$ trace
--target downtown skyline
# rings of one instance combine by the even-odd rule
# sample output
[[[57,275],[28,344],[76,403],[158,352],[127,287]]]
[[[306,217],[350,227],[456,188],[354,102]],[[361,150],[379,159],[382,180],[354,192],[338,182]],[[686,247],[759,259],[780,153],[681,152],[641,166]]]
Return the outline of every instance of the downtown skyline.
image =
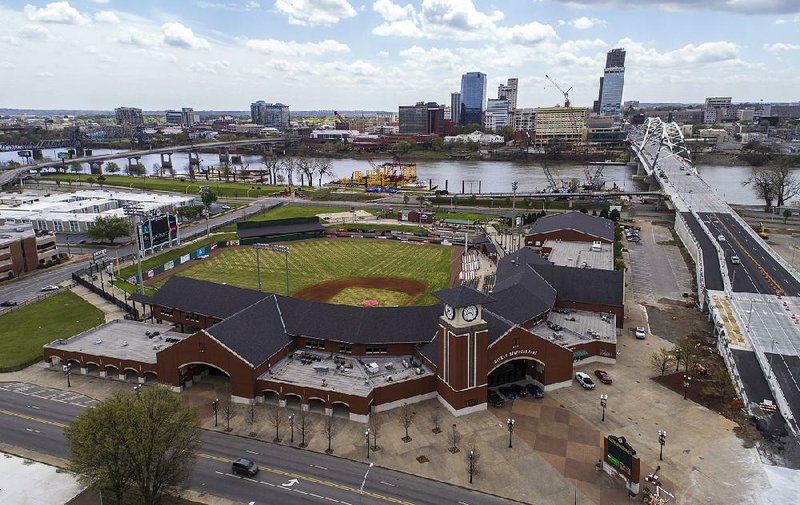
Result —
[[[628,51],[624,99],[651,102],[701,102],[707,96],[733,96],[735,101],[797,101],[796,78],[800,71],[800,5],[790,0],[683,0],[665,4],[644,0],[634,9],[617,0],[527,0],[498,4],[468,0],[427,0],[399,3],[388,0],[362,2],[346,0],[208,1],[170,2],[113,0],[38,2],[0,0],[0,18],[6,21],[0,40],[0,69],[7,76],[0,84],[0,107],[48,109],[110,109],[123,105],[155,110],[191,105],[196,109],[243,110],[256,99],[286,103],[294,110],[339,109],[391,110],[423,100],[449,104],[450,92],[458,89],[462,73],[475,71],[487,73],[489,96],[509,77],[520,77],[518,107],[549,106],[562,102],[562,95],[544,79],[545,72],[562,85],[575,87],[571,95],[576,105],[590,107],[597,94],[597,82],[603,71],[606,51],[619,46]]]

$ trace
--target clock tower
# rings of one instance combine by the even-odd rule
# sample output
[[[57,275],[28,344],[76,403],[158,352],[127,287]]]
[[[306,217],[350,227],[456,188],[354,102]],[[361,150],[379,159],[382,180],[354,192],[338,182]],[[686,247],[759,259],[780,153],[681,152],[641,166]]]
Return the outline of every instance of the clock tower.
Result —
[[[488,326],[482,316],[483,305],[494,301],[493,298],[469,287],[459,286],[438,291],[433,293],[443,304],[443,312],[440,317],[437,338],[438,353],[437,374],[437,391],[439,399],[454,415],[462,415],[486,409],[486,401],[488,338]]]

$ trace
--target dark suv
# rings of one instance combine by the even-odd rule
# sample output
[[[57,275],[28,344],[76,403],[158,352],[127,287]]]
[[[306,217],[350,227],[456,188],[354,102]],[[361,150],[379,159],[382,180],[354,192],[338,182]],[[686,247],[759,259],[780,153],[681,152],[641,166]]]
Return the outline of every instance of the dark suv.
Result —
[[[252,461],[248,459],[244,458],[236,458],[232,463],[232,473],[235,475],[243,475],[249,477],[254,477],[258,473],[259,469],[257,465]]]
[[[542,388],[537,385],[530,383],[525,384],[525,388],[532,398],[540,399],[544,397],[544,392]]]
[[[487,402],[493,407],[503,407],[505,403],[504,399],[496,392],[492,390],[488,390],[487,397]]]

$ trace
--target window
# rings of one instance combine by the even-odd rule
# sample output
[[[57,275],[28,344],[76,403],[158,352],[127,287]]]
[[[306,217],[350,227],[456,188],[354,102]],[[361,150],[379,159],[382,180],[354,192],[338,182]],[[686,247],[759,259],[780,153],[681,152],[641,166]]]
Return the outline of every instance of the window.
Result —
[[[172,316],[174,312],[173,309],[169,308],[161,307],[159,309],[160,314],[163,315]]]
[[[352,353],[352,344],[339,344],[338,349],[339,347],[339,353]]]
[[[201,352],[201,353],[205,351],[205,346],[204,342],[199,342],[198,345],[199,352]]]
[[[318,339],[307,339],[305,343],[306,347],[315,348],[321,349],[324,348],[325,344],[324,340]]]
[[[38,230],[47,230],[46,221],[44,220],[37,220],[36,222],[37,224],[36,225]]]
[[[198,322],[200,319],[200,315],[192,313],[190,313],[186,315],[186,319],[190,321]]]
[[[62,221],[55,221],[53,222],[54,226],[54,231],[57,232],[63,232],[64,230]]]
[[[78,222],[76,221],[70,221],[69,224],[70,232],[76,232],[80,231],[80,227]]]
[[[388,348],[385,346],[367,346],[365,350],[365,354],[385,354],[388,352]]]
[[[515,347],[519,347],[519,339],[520,338],[516,337],[512,339],[512,347],[517,348]]]

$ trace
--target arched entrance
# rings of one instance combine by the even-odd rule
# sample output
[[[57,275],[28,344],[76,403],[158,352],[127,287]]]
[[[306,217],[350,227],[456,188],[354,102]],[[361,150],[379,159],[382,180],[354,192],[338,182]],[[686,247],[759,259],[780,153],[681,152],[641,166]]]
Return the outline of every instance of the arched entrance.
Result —
[[[194,362],[184,364],[179,367],[180,379],[181,388],[188,388],[199,384],[203,384],[204,388],[212,390],[218,395],[222,395],[230,388],[230,374],[224,370],[211,364]]]
[[[301,409],[302,397],[299,395],[291,393],[287,393],[284,398],[285,398],[287,408],[299,410]]]
[[[270,405],[278,405],[279,400],[279,396],[277,392],[273,390],[263,390],[263,399],[265,404]]]
[[[94,363],[86,363],[85,366],[87,372],[86,375],[99,376],[101,370],[98,364]]]
[[[332,412],[333,416],[342,418],[349,419],[350,415],[350,408],[347,404],[340,402],[332,402]]]
[[[125,381],[136,382],[138,379],[138,371],[132,368],[125,368],[123,372]]]
[[[107,378],[116,379],[118,378],[119,374],[119,370],[116,366],[112,365],[106,365],[104,370]]]
[[[324,400],[317,398],[309,398],[308,400],[309,412],[323,414],[325,413],[326,406]]]
[[[147,384],[153,384],[158,383],[158,377],[156,372],[150,371],[148,371],[143,374],[144,382]]]
[[[496,387],[506,384],[529,380],[532,380],[543,384],[545,364],[537,359],[525,357],[506,361],[499,364],[490,371],[487,378],[488,387]]]

